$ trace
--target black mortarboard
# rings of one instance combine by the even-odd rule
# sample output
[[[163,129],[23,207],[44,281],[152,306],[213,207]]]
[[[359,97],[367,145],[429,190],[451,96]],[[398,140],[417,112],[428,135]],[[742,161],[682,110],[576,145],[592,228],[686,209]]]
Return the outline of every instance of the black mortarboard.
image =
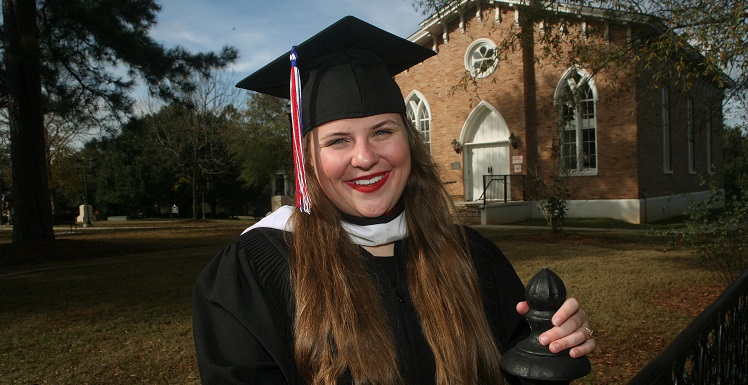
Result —
[[[405,114],[405,106],[401,92],[393,76],[434,55],[433,51],[383,30],[354,17],[346,16],[296,47],[297,63],[300,73],[303,134],[321,124],[339,119],[362,117],[392,112]],[[290,92],[290,61],[288,52],[239,82],[237,87],[288,99]]]

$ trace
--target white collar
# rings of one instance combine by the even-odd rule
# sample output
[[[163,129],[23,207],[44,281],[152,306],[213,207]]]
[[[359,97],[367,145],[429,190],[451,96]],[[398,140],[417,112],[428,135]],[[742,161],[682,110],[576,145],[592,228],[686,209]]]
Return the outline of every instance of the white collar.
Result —
[[[359,225],[341,221],[341,225],[348,234],[354,243],[361,246],[378,246],[394,242],[403,239],[407,236],[407,223],[404,211],[388,222],[368,225]],[[294,207],[288,206],[283,206],[278,209],[252,226],[244,230],[242,234],[259,227],[278,229],[285,231],[293,232],[293,227],[289,220],[295,209]]]

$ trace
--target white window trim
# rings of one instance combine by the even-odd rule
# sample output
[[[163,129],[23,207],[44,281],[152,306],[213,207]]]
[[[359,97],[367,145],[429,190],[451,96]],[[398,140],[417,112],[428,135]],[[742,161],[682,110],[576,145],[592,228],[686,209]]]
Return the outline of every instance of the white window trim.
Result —
[[[693,98],[689,96],[687,99],[687,152],[688,170],[689,174],[696,174],[694,154],[695,150],[694,135],[694,129]]]
[[[707,108],[706,115],[706,165],[707,173],[711,175],[713,173],[712,162],[712,110]]]
[[[595,155],[596,159],[595,163],[596,167],[584,168],[582,165],[582,157],[577,154],[577,167],[574,171],[574,176],[596,176],[598,173],[600,159],[598,147],[597,102],[599,98],[598,91],[594,80],[588,72],[579,66],[575,66],[568,69],[561,78],[556,88],[554,95],[554,102],[559,109],[563,108],[560,103],[563,103],[562,98],[569,88],[573,89],[581,84],[587,84],[590,88],[592,95],[592,99],[595,106]],[[578,153],[583,147],[583,138],[581,124],[582,118],[580,109],[575,109],[574,113],[576,131],[575,129],[576,146]],[[571,84],[568,79],[575,74],[581,75],[581,80],[579,84]],[[561,160],[561,168],[565,162]],[[563,158],[563,151],[561,155]]]
[[[583,146],[583,135],[581,126],[582,118],[580,109],[575,110],[576,130],[576,145],[578,154],[577,155],[577,167],[574,175],[579,176],[594,176],[598,175],[598,170],[599,160],[598,151],[597,118],[596,104],[595,107],[595,162],[596,166],[585,168],[583,165],[583,158],[581,153]]]
[[[408,96],[405,101],[406,105],[406,113],[412,110],[415,122],[413,122],[416,128],[419,132],[423,132],[420,128],[420,121],[425,120],[420,117],[421,107],[425,107],[425,110],[428,116],[429,134],[429,141],[423,143],[426,143],[430,152],[431,152],[432,134],[433,133],[432,126],[432,112],[430,108],[430,104],[420,91],[414,90]]]
[[[469,72],[472,77],[482,79],[480,78],[485,78],[493,74],[498,66],[498,60],[495,60],[495,54],[497,46],[492,40],[485,38],[481,38],[474,41],[466,50],[464,58],[464,63],[465,69]],[[472,54],[481,47],[488,47],[494,50],[494,59],[491,67],[480,73],[475,70],[474,63],[472,59]]]
[[[669,87],[664,84],[661,89],[661,103],[663,146],[663,174],[673,174],[671,160],[670,126]]]

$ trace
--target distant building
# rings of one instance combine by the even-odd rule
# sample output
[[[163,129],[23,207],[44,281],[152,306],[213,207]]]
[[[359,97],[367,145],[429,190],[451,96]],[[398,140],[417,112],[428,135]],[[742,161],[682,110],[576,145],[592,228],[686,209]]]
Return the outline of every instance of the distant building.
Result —
[[[529,193],[533,175],[557,175],[562,168],[572,176],[568,217],[607,217],[634,223],[650,222],[683,214],[690,199],[699,199],[707,194],[700,181],[722,169],[722,88],[703,80],[684,95],[664,81],[651,88],[646,75],[636,78],[633,66],[614,71],[606,69],[592,76],[589,69],[533,59],[544,47],[536,42],[543,31],[542,21],[535,24],[533,43],[508,53],[500,62],[487,60],[510,28],[517,28],[523,8],[521,1],[463,0],[420,23],[420,29],[408,39],[436,50],[436,56],[396,76],[405,98],[409,115],[421,132],[442,172],[442,179],[457,204],[466,212],[475,211],[474,223],[493,224],[543,217]],[[568,12],[570,32],[595,31],[593,39],[605,39],[606,44],[628,44],[639,32],[653,26],[624,20],[608,20],[600,10],[578,8],[573,11],[559,8],[557,15]],[[476,86],[456,87],[468,72],[479,79]],[[474,71],[485,61],[482,72]],[[569,95],[575,95],[574,103],[569,103]],[[554,142],[559,150],[554,158]]]

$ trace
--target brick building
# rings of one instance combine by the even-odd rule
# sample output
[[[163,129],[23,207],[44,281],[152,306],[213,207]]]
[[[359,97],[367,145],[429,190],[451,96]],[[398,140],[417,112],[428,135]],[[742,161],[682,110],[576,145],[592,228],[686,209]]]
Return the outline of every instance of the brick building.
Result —
[[[654,82],[642,71],[624,63],[592,74],[590,69],[546,59],[538,60],[544,48],[539,42],[544,27],[542,21],[533,23],[533,39],[524,41],[520,49],[505,51],[499,61],[489,59],[509,30],[520,28],[524,9],[520,1],[464,0],[452,2],[451,7],[425,20],[409,40],[436,50],[436,56],[395,77],[405,97],[409,115],[423,133],[442,174],[442,179],[458,206],[477,213],[474,223],[493,224],[542,217],[529,188],[536,178],[562,173],[570,176],[568,217],[608,217],[635,223],[649,222],[682,214],[690,201],[707,195],[701,179],[718,176],[722,166],[722,90],[714,84],[700,80],[686,93],[666,82]],[[608,20],[602,11],[592,9],[568,10],[568,34],[587,33],[599,43],[625,45],[636,37],[639,29],[653,27],[628,20]],[[555,13],[564,17],[564,8]]]

